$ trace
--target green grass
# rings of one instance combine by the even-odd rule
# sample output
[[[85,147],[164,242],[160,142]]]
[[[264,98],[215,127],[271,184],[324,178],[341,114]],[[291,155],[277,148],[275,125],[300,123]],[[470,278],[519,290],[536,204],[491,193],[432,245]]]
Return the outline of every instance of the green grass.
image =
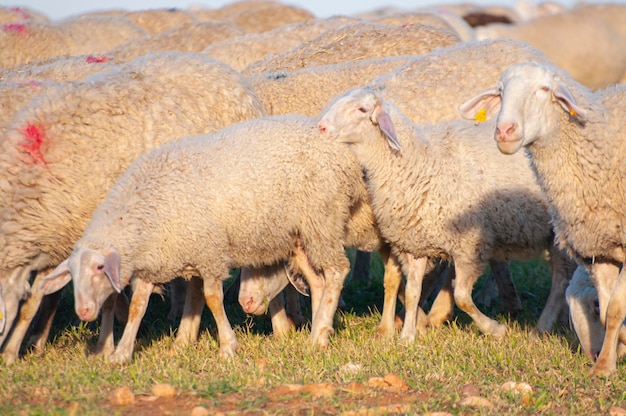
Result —
[[[591,364],[579,351],[575,335],[565,326],[558,326],[552,334],[535,339],[530,333],[549,290],[548,270],[544,262],[514,263],[511,268],[518,290],[523,294],[524,314],[512,319],[497,314],[497,305],[488,313],[510,326],[510,333],[504,340],[497,340],[481,335],[467,317],[457,311],[455,320],[448,325],[430,330],[410,345],[376,339],[373,335],[379,320],[382,306],[382,269],[378,256],[372,256],[372,280],[368,283],[349,281],[343,294],[348,307],[336,315],[336,332],[328,349],[321,350],[311,345],[307,328],[282,339],[273,339],[268,321],[260,317],[246,317],[237,304],[228,306],[227,310],[240,344],[240,350],[234,359],[224,360],[218,356],[214,322],[206,309],[199,342],[168,357],[174,331],[165,321],[168,310],[167,300],[155,295],[138,336],[133,362],[116,366],[88,354],[88,348],[94,345],[98,332],[97,324],[79,323],[72,310],[72,296],[64,296],[53,330],[53,336],[43,356],[28,354],[13,366],[0,366],[0,414],[56,415],[163,414],[190,414],[190,409],[197,405],[231,414],[336,414],[371,410],[371,414],[394,413],[381,406],[396,404],[409,413],[444,411],[454,414],[515,415],[538,414],[609,414],[610,407],[626,405],[626,365],[619,363],[618,372],[609,378],[589,378],[588,373]],[[279,385],[331,383],[337,388],[331,397],[313,397],[307,394],[275,398],[272,393]],[[411,389],[402,393],[367,388],[362,392],[353,392],[347,387],[352,383],[367,384],[372,377],[382,377],[395,372]],[[152,385],[169,382],[177,391],[176,405],[165,412],[163,399],[149,400]],[[121,386],[129,387],[138,399],[134,405],[116,406],[107,398],[110,392]],[[491,403],[491,407],[468,407],[460,403],[469,384]],[[499,386],[508,381],[528,382],[534,391],[526,398],[501,390]],[[115,328],[118,338],[123,328]]]

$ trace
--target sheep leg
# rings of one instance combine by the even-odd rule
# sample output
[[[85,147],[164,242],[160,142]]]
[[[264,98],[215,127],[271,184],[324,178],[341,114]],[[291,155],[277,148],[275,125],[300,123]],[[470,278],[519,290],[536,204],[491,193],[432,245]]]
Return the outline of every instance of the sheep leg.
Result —
[[[624,278],[624,268],[619,274],[608,303],[606,317],[606,330],[601,351],[595,364],[591,369],[592,374],[608,376],[616,370],[617,353],[619,338],[619,333],[623,326],[624,319],[626,318],[626,278]]]
[[[567,258],[565,253],[553,246],[550,250],[550,256],[549,261],[552,272],[552,278],[550,292],[548,298],[536,325],[536,331],[540,332],[546,332],[551,330],[558,318],[561,311],[566,307],[565,292],[569,283],[573,269],[572,262]]]
[[[205,301],[203,297],[203,280],[197,276],[193,276],[188,280],[187,285],[182,317],[171,352],[175,349],[196,342],[198,337],[202,312],[203,310]]]
[[[30,335],[26,345],[27,349],[31,349],[33,354],[38,355],[42,354],[45,348],[54,318],[63,293],[61,290],[43,297],[38,316],[31,335]]]
[[[290,261],[295,263],[298,269],[304,276],[309,286],[311,300],[312,320],[313,321],[320,305],[321,299],[323,295],[325,284],[325,277],[321,274],[315,271],[309,262],[308,257],[301,244],[296,244],[291,256]]]
[[[5,345],[2,355],[3,359],[6,364],[12,364],[18,359],[20,348],[23,341],[32,321],[40,307],[44,295],[44,291],[40,289],[41,283],[49,271],[49,269],[38,271],[35,279],[31,287],[31,291],[30,295],[22,304],[19,310],[18,315],[11,334]]]
[[[456,275],[454,291],[454,298],[458,307],[469,315],[484,334],[492,335],[497,338],[502,338],[506,333],[506,325],[501,324],[483,314],[475,305],[472,298],[472,291],[475,283],[484,268],[476,267],[476,265],[458,263],[455,258],[455,271]]]
[[[455,273],[454,268],[449,267],[446,273],[444,284],[438,293],[427,316],[427,324],[430,326],[440,326],[445,322],[453,318],[452,317],[454,312],[454,299],[452,282],[455,277]]]
[[[287,315],[282,294],[279,294],[270,301],[268,307],[272,325],[273,334],[275,338],[281,337],[288,333],[294,328]]]
[[[384,289],[384,298],[383,309],[380,323],[376,333],[386,339],[392,338],[395,332],[395,324],[396,305],[399,289],[402,282],[402,274],[397,259],[391,253],[388,245],[383,245],[379,251],[384,264],[384,275],[383,279]]]
[[[400,337],[401,342],[414,342],[415,338],[418,321],[419,307],[419,303],[421,295],[422,285],[428,259],[427,257],[416,258],[410,254],[404,253],[400,256],[400,260],[403,270],[407,277],[407,281],[405,291],[405,318]]]
[[[100,330],[99,337],[94,352],[95,355],[100,355],[108,357],[115,352],[113,329],[115,316],[115,304],[118,297],[124,297],[116,293],[111,294],[102,305]]]
[[[296,328],[298,328],[304,325],[305,320],[302,314],[302,309],[300,301],[300,294],[292,285],[288,285],[284,288],[283,295],[284,293],[285,307],[286,313],[288,317],[293,323]]]
[[[230,324],[225,312],[223,300],[224,300],[223,285],[222,280],[208,277],[204,279],[204,295],[206,303],[212,314],[217,325],[219,346],[220,355],[225,358],[234,356],[238,346],[235,334]]]
[[[140,279],[136,279],[133,286],[133,293],[131,299],[129,310],[128,320],[121,339],[114,353],[109,358],[110,362],[121,363],[129,361],[132,357],[136,336],[142,320],[147,308],[150,296],[155,285]]]
[[[180,316],[181,318],[184,308],[184,304],[186,297],[186,293],[187,283],[185,279],[181,277],[178,277],[169,282],[170,310],[166,318],[168,322],[176,321]]]
[[[324,348],[328,347],[329,341],[329,335],[334,332],[333,325],[333,321],[343,286],[350,268],[348,259],[344,257],[344,261],[340,268],[327,268],[328,274],[326,277],[321,298],[319,302],[319,306],[312,320],[311,333],[312,342]]]
[[[606,329],[606,318],[609,300],[616,284],[617,279],[620,273],[620,267],[618,264],[608,261],[596,261],[588,268],[588,272],[596,288],[598,295],[600,314],[600,319],[602,324]],[[626,344],[626,327],[622,327],[619,334],[619,338],[621,342]]]
[[[515,286],[512,280],[509,267],[509,262],[490,260],[491,271],[490,276],[492,276],[495,281],[497,288],[501,306],[504,311],[512,316],[518,315],[522,310],[522,304]]]

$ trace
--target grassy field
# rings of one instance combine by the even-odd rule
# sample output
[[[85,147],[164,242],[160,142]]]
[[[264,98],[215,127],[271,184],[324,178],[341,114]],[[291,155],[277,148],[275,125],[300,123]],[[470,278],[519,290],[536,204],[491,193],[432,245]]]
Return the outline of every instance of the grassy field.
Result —
[[[371,283],[348,282],[344,294],[347,307],[336,315],[336,332],[327,351],[310,346],[308,328],[281,339],[273,339],[267,319],[245,316],[237,304],[226,308],[241,346],[236,358],[224,361],[218,357],[214,323],[206,309],[199,342],[172,355],[167,353],[173,341],[173,329],[164,321],[168,311],[167,301],[155,296],[139,334],[134,360],[130,364],[114,365],[87,353],[97,339],[98,324],[80,324],[72,310],[70,292],[62,300],[63,309],[55,319],[52,339],[43,355],[26,354],[16,365],[0,367],[4,381],[0,387],[0,415],[122,415],[281,414],[316,415],[334,414],[355,415],[446,413],[468,415],[512,415],[543,414],[602,415],[617,414],[626,404],[626,367],[622,361],[612,378],[590,378],[587,374],[591,364],[579,351],[575,335],[565,326],[558,327],[552,334],[537,339],[530,332],[545,301],[549,285],[547,268],[544,262],[514,263],[511,268],[525,308],[523,315],[512,319],[498,314],[498,305],[484,311],[510,326],[510,334],[502,341],[483,336],[461,312],[449,325],[431,330],[410,346],[376,339],[373,335],[380,316],[382,297],[382,272],[378,257],[374,256]],[[526,384],[528,391],[503,388],[510,381]],[[154,390],[155,386],[163,383],[174,389],[173,395]],[[130,398],[122,400],[124,390]]]

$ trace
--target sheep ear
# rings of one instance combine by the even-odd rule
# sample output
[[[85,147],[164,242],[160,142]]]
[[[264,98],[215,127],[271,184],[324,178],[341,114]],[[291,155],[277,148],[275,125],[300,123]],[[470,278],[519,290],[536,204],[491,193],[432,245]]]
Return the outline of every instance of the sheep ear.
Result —
[[[463,118],[480,122],[483,122],[494,115],[500,110],[501,102],[501,90],[497,87],[493,87],[480,93],[459,106],[459,111]]]
[[[566,86],[562,81],[556,81],[552,89],[554,95],[561,107],[565,109],[568,113],[582,124],[586,123],[588,120],[588,114],[587,110],[577,105],[576,101],[572,94]]]
[[[71,275],[69,269],[69,259],[66,259],[61,263],[48,275],[44,278],[40,285],[39,289],[43,291],[44,295],[48,295],[56,292],[61,289],[69,283],[71,279]]]
[[[111,250],[110,252],[105,255],[104,268],[104,272],[107,277],[115,290],[119,293],[121,292],[121,287],[119,275],[120,275],[120,268],[121,262],[119,254],[115,250]]]
[[[308,297],[309,296],[309,288],[308,284],[304,278],[301,273],[292,273],[288,263],[286,261],[284,265],[287,277],[296,290],[301,294]]]
[[[387,140],[387,142],[392,149],[397,151],[401,151],[401,146],[398,140],[394,125],[388,113],[383,110],[382,106],[377,106],[374,110],[372,116],[372,121],[378,124],[379,128]]]

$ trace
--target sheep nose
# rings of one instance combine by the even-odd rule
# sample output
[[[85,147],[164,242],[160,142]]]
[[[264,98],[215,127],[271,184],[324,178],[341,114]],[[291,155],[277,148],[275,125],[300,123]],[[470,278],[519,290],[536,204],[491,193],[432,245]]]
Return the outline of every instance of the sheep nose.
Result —
[[[514,141],[516,140],[513,136],[516,130],[516,126],[514,122],[508,122],[504,123],[497,124],[496,131],[496,137],[498,141]]]
[[[93,307],[89,306],[85,306],[83,307],[79,307],[75,310],[79,318],[84,321],[91,321],[96,318],[92,315],[94,315],[94,311]]]
[[[244,312],[249,313],[252,311],[252,308],[254,301],[252,297],[248,297],[246,298],[240,298],[239,301],[240,305],[241,305]]]
[[[325,134],[327,132],[327,128],[322,124],[321,123],[317,125],[318,131],[323,134]]]

